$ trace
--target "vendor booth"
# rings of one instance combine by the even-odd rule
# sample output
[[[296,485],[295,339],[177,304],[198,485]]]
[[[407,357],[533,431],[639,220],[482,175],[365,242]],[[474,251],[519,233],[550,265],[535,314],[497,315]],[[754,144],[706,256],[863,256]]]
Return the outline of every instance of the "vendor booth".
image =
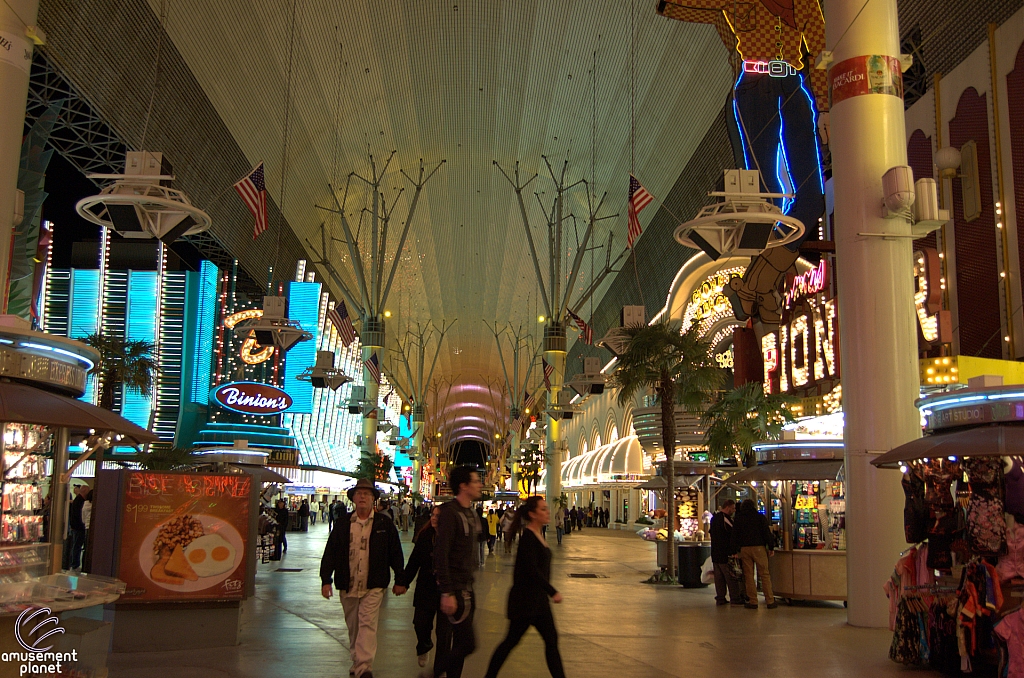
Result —
[[[879,468],[900,468],[906,500],[903,519],[908,549],[901,554],[886,590],[890,603],[893,640],[889,657],[902,664],[928,666],[939,671],[978,670],[980,664],[998,665],[1000,651],[1006,652],[1005,636],[1024,621],[1020,603],[1024,593],[1024,572],[1019,554],[1024,550],[1024,388],[1017,386],[973,387],[923,398],[916,402],[926,421],[926,435],[879,456],[871,462]],[[969,623],[971,631],[970,643],[958,642],[957,630]],[[922,636],[928,637],[928,645],[921,644]]]
[[[77,652],[77,664],[64,663],[64,668],[100,673],[105,670],[111,625],[95,619],[69,618],[68,613],[113,602],[125,591],[125,582],[93,574],[62,571],[69,502],[69,481],[80,460],[69,468],[69,449],[74,440],[82,461],[99,450],[115,445],[142,444],[156,440],[156,436],[111,412],[76,399],[86,393],[87,373],[100,358],[95,350],[77,341],[33,331],[21,319],[0,315],[0,495],[3,504],[0,519],[0,650],[6,652],[24,651],[16,641],[15,628],[22,616],[40,608],[58,615],[65,630],[52,649],[59,653]],[[11,670],[34,673],[50,669],[50,665],[35,663],[10,666]],[[73,540],[67,540],[69,551],[79,545]]]
[[[710,538],[705,518],[710,515],[710,503],[711,499],[710,482],[716,468],[708,462],[676,461],[675,466],[675,483],[676,515],[672,541],[677,549],[677,579],[686,588],[697,588],[706,586],[701,580],[701,566],[710,555]],[[661,569],[667,567],[669,540],[668,522],[663,526],[656,525],[640,532],[641,539],[657,542],[658,565]],[[659,502],[664,506],[667,483],[663,476],[655,476],[637,488],[652,491],[659,495]]]
[[[760,464],[739,472],[729,478],[729,484],[750,484],[778,539],[775,554],[769,562],[774,593],[779,598],[801,600],[847,600],[847,567],[845,535],[845,493],[843,479],[843,444],[839,441],[812,441],[803,440],[754,445]]]

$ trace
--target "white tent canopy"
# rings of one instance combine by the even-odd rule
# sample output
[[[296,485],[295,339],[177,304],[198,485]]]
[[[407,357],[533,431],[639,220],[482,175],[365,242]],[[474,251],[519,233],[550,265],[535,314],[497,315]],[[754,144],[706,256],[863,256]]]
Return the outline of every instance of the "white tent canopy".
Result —
[[[607,444],[568,460],[561,468],[562,486],[567,489],[622,484],[632,485],[636,483],[636,477],[643,474],[643,450],[636,435],[631,435]]]

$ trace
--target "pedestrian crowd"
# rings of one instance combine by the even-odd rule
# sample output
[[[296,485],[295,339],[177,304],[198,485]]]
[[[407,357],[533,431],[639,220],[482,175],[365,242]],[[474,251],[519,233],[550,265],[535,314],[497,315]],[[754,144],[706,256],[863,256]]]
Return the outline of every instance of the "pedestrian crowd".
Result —
[[[505,552],[510,554],[515,538],[520,538],[507,605],[508,633],[490,657],[486,677],[496,677],[509,654],[532,625],[544,639],[546,664],[553,678],[562,678],[564,674],[550,602],[561,603],[561,594],[551,585],[551,551],[544,534],[553,514],[542,497],[530,497],[516,509],[509,507],[485,510],[473,506],[481,497],[483,484],[477,470],[462,466],[451,469],[447,480],[455,498],[445,503],[416,510],[406,502],[386,507],[380,504],[380,493],[371,480],[359,480],[347,494],[355,509],[350,514],[327,512],[332,526],[320,565],[321,595],[328,600],[338,593],[348,629],[352,677],[372,678],[376,652],[379,614],[388,587],[395,596],[404,595],[415,582],[413,623],[418,664],[426,668],[431,650],[435,653],[429,675],[435,678],[461,678],[466,658],[478,648],[473,624],[476,611],[475,573],[485,560],[484,549],[492,555],[501,535]],[[408,561],[404,561],[399,531],[414,530],[414,546]],[[579,510],[576,517],[591,525],[600,525],[601,512]],[[555,513],[560,522],[570,520],[564,508]]]

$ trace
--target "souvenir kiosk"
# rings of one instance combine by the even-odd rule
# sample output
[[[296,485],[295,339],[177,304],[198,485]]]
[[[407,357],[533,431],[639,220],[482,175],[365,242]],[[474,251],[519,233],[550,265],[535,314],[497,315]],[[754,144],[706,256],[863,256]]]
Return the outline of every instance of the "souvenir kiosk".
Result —
[[[707,585],[700,581],[702,564],[710,555],[710,536],[704,521],[705,514],[709,511],[711,496],[710,483],[715,471],[714,465],[708,462],[675,461],[675,474],[676,516],[674,534],[674,541],[677,552],[678,581],[686,588],[699,588]],[[659,568],[667,568],[667,553],[670,541],[668,527],[669,523],[667,519],[664,527],[656,525],[640,532],[641,539],[657,542],[657,558]],[[660,505],[664,506],[667,484],[664,477],[659,475],[640,485],[637,489],[654,491],[658,496]]]
[[[0,316],[0,495],[3,509],[0,518],[0,652],[25,652],[16,642],[15,629],[19,615],[43,608],[61,617],[60,623],[65,630],[54,645],[53,652],[76,652],[79,658],[77,666],[64,663],[65,670],[104,671],[108,644],[96,640],[109,637],[109,625],[99,621],[67,617],[65,613],[115,601],[125,590],[124,582],[100,576],[61,572],[64,538],[69,502],[69,481],[74,469],[100,449],[116,444],[142,444],[156,440],[156,436],[111,412],[76,399],[86,392],[87,374],[100,358],[95,350],[78,341],[31,330],[27,322],[12,316]],[[8,664],[10,669],[24,673],[54,672],[51,664],[32,661],[22,665]],[[69,468],[69,448],[74,441],[80,458]],[[88,636],[91,650],[82,644]]]
[[[908,548],[901,555],[886,589],[892,611],[891,625],[894,635],[889,657],[898,663],[931,667],[942,672],[954,672],[984,664],[997,665],[1001,649],[1013,655],[1021,649],[1012,630],[1024,622],[1020,601],[1024,595],[1024,570],[1020,555],[1024,550],[1024,386],[985,385],[1002,379],[990,377],[971,378],[969,388],[924,397],[916,403],[925,419],[925,436],[900,446],[872,460],[875,467],[901,469],[906,500],[903,519]],[[958,643],[957,630],[970,625],[970,643]]]
[[[847,583],[845,529],[845,493],[843,479],[843,443],[839,441],[794,440],[758,444],[754,446],[759,464],[729,477],[730,484],[749,484],[768,517],[777,538],[775,554],[769,563],[774,593],[777,597],[789,600],[847,600]]]

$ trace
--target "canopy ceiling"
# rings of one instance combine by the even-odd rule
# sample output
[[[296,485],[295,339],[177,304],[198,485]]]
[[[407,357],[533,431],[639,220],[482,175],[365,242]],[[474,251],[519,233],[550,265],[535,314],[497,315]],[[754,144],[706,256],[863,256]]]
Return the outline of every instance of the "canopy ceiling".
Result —
[[[492,334],[481,320],[520,323],[538,329],[537,285],[514,193],[491,161],[509,168],[518,160],[525,177],[543,173],[531,186],[550,207],[554,194],[541,157],[546,154],[556,168],[569,161],[568,179],[594,178],[597,193],[610,192],[604,213],[621,215],[601,223],[593,243],[605,244],[609,228],[615,232],[614,255],[624,246],[626,186],[631,166],[631,79],[636,91],[635,173],[654,197],[665,196],[724,102],[733,77],[724,48],[714,29],[657,17],[653,1],[595,0],[562,3],[543,0],[356,1],[300,0],[289,2],[226,0],[148,0],[166,31],[251,163],[265,162],[268,190],[301,240],[320,244],[320,223],[332,224],[331,216],[314,206],[334,204],[327,183],[343,184],[350,170],[369,177],[368,149],[380,166],[392,150],[398,150],[383,187],[389,203],[404,184],[394,214],[403,222],[412,193],[399,168],[413,176],[419,162],[447,162],[423,190],[389,308],[393,314],[387,329],[394,336],[416,321],[459,320],[448,336],[435,374],[473,384],[502,374]],[[346,205],[355,226],[369,193],[356,185]],[[586,260],[577,288],[584,289],[604,262],[603,251]],[[532,194],[527,203],[539,243],[544,245],[542,211]],[[351,263],[339,243],[330,256],[351,279]],[[585,218],[585,192],[578,188],[569,206]],[[630,7],[635,9],[635,61],[630,59]],[[574,255],[577,239],[569,226],[563,256]],[[265,245],[274,246],[273,223]],[[588,319],[591,303],[577,310]],[[591,302],[596,306],[610,278]],[[282,199],[282,164],[287,178]]]

